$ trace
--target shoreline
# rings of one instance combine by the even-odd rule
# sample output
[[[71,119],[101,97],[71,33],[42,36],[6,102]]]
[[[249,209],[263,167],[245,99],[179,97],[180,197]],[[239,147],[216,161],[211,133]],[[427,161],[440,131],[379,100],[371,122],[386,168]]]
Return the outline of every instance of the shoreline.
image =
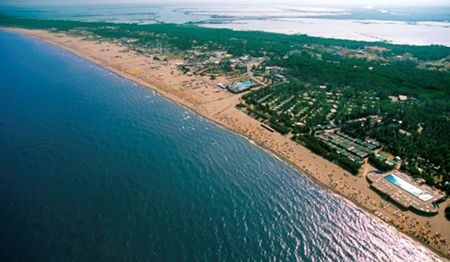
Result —
[[[449,200],[442,203],[438,216],[432,217],[423,217],[415,214],[410,211],[400,211],[401,216],[396,218],[397,210],[392,203],[385,200],[371,189],[365,178],[365,173],[372,167],[365,165],[361,168],[362,172],[355,177],[338,166],[323,158],[316,155],[303,146],[277,133],[271,133],[260,126],[260,122],[252,118],[235,107],[242,95],[233,95],[219,88],[214,84],[219,80],[208,80],[207,77],[182,75],[178,72],[174,74],[175,61],[169,61],[168,65],[160,61],[148,61],[150,57],[136,54],[124,47],[105,41],[88,40],[58,32],[12,28],[0,28],[1,29],[36,38],[70,52],[128,80],[154,91],[165,98],[192,111],[197,115],[213,123],[218,126],[243,137],[308,177],[315,183],[349,201],[361,210],[379,218],[399,231],[435,252],[444,259],[450,258],[450,247],[431,244],[421,239],[418,228],[423,228],[428,222],[431,233],[439,232],[449,241],[450,231],[440,219],[432,219],[443,217],[443,211]],[[411,218],[414,229],[402,222]],[[389,210],[389,207],[394,207],[395,211]]]

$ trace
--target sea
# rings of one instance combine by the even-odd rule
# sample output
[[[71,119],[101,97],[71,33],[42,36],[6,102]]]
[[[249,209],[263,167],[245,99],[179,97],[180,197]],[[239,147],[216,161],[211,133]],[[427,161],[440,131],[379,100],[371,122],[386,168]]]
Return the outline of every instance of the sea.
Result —
[[[35,39],[0,29],[0,256],[2,261],[422,261],[440,261],[439,257],[423,246],[343,198],[318,185],[306,176],[244,138],[215,124],[139,85],[116,75],[64,50]]]

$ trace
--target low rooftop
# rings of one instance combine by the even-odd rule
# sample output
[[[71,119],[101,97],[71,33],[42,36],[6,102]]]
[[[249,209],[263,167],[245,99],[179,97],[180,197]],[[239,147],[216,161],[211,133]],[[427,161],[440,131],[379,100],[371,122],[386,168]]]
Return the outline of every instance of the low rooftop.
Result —
[[[410,176],[396,170],[392,170],[384,173],[369,172],[366,176],[372,187],[379,192],[386,195],[401,206],[407,209],[413,209],[420,212],[428,214],[436,214],[438,211],[438,207],[435,203],[446,197],[445,194],[435,189],[423,184],[421,185],[417,184]]]

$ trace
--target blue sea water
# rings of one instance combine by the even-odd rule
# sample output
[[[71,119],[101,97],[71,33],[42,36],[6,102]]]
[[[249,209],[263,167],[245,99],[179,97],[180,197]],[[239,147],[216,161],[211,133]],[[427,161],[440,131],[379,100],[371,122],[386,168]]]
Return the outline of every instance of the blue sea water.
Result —
[[[9,32],[0,31],[0,256],[3,261],[287,261],[430,261],[438,258],[428,250],[342,198],[315,184],[304,175],[244,139],[141,87],[54,46]]]

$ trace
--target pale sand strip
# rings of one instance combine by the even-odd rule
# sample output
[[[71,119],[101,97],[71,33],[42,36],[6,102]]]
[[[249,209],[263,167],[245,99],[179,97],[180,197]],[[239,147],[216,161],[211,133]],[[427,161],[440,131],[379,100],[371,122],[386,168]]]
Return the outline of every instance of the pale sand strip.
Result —
[[[450,258],[450,223],[444,218],[444,209],[450,201],[441,204],[439,215],[432,217],[425,217],[419,216],[409,211],[402,211],[370,189],[365,177],[365,173],[373,168],[366,164],[358,176],[354,176],[336,165],[314,154],[304,147],[277,133],[273,133],[260,126],[259,122],[234,107],[240,100],[240,96],[231,94],[219,88],[216,84],[227,82],[222,76],[215,80],[211,80],[207,77],[182,75],[176,68],[176,63],[181,61],[170,61],[166,63],[153,60],[150,56],[139,55],[113,43],[93,41],[60,33],[55,33],[41,30],[7,29],[23,34],[35,37],[63,48],[79,56],[89,60],[107,69],[148,88],[156,91],[165,97],[195,111],[202,116],[222,126],[241,134],[284,160],[327,188],[343,196],[362,208],[380,217],[401,231],[419,240],[442,255]],[[440,236],[435,236],[438,231]]]

